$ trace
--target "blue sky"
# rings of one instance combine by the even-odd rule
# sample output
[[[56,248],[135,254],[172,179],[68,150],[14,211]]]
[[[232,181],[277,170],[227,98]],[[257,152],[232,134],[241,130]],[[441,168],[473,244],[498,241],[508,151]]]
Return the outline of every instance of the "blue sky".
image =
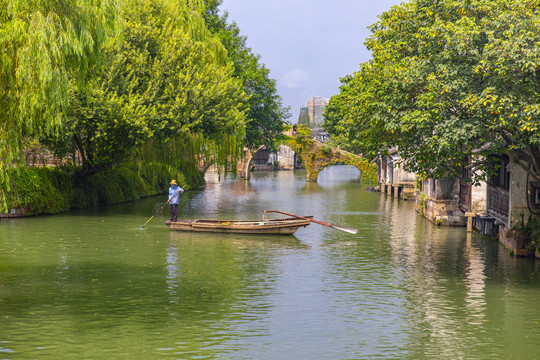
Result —
[[[292,117],[288,120],[293,123],[297,120],[300,108],[306,100],[314,96],[329,97],[339,92],[340,78],[357,70],[359,64],[369,60],[371,55],[364,45],[364,41],[371,34],[367,27],[377,22],[379,15],[403,1],[396,0],[223,0],[220,10],[229,12],[229,21],[235,21],[243,34],[248,37],[247,43],[254,53],[261,55],[261,60],[271,72],[270,76],[277,81],[278,94],[283,98],[283,105],[291,107]]]

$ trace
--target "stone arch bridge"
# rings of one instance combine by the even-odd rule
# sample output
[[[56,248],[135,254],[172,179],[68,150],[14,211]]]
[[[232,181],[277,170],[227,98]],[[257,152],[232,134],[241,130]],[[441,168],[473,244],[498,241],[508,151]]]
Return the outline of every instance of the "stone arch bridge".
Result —
[[[309,146],[303,146],[297,153],[289,145],[282,145],[279,153],[283,153],[286,158],[290,160],[287,164],[283,165],[282,169],[286,169],[293,170],[296,166],[297,157],[300,156],[303,164],[306,170],[306,181],[311,182],[316,182],[320,171],[329,166],[334,165],[350,165],[355,167],[362,173],[362,182],[369,183],[377,183],[378,169],[376,165],[372,164],[366,159],[362,157],[322,143],[314,140]],[[242,161],[237,164],[237,172],[239,177],[248,180],[250,177],[251,162],[255,155],[265,147],[261,147],[255,151],[244,149],[244,156]]]

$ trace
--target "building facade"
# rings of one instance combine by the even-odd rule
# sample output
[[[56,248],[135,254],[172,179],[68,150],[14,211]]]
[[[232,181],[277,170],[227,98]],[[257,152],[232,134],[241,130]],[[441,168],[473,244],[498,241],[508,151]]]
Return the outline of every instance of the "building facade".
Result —
[[[388,155],[378,157],[380,191],[401,198],[407,198],[407,194],[413,193],[416,200],[416,209],[423,216],[438,225],[465,226],[470,217],[475,228],[483,234],[497,237],[502,244],[516,255],[527,256],[534,254],[538,257],[540,254],[532,248],[530,239],[526,239],[519,230],[526,224],[531,216],[540,215],[540,184],[532,181],[524,169],[510,161],[508,156],[499,156],[490,160],[495,171],[487,180],[473,183],[470,163],[464,166],[462,175],[458,177],[419,179],[415,174],[409,173],[399,168],[399,156],[397,148],[389,150]]]

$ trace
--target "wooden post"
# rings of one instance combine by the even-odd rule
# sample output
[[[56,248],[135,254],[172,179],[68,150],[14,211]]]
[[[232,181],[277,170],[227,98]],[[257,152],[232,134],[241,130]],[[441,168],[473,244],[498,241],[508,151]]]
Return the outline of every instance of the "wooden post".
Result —
[[[472,221],[475,216],[475,213],[473,212],[466,212],[465,215],[467,218],[467,232],[472,232]]]

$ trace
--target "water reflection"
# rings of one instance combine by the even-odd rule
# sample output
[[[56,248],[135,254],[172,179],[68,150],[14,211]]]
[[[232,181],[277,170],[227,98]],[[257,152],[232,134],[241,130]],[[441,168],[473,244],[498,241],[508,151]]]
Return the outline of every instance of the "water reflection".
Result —
[[[388,221],[390,225],[389,230],[383,228],[383,238],[391,238],[392,257],[398,279],[402,279],[398,286],[405,292],[406,304],[405,320],[409,338],[407,348],[412,349],[411,358],[465,358],[473,353],[480,355],[496,354],[501,344],[498,337],[487,339],[485,326],[488,318],[486,292],[486,259],[484,251],[475,240],[478,234],[466,234],[465,229],[445,228],[437,227],[418,216],[410,206],[383,195],[380,200],[380,206],[384,209],[380,222]],[[410,211],[402,211],[405,206]],[[478,346],[481,337],[482,346]]]
[[[466,271],[466,279],[467,291],[466,302],[467,310],[471,319],[471,325],[482,325],[485,318],[486,304],[485,284],[486,278],[484,271],[485,267],[484,260],[480,249],[473,245],[472,234],[467,234],[466,248],[464,254],[465,260],[469,262]]]
[[[175,239],[171,239],[169,246],[166,251],[167,251],[166,261],[167,277],[168,290],[169,294],[170,302],[178,303],[179,298],[177,293],[179,272],[179,266],[178,247]]]

